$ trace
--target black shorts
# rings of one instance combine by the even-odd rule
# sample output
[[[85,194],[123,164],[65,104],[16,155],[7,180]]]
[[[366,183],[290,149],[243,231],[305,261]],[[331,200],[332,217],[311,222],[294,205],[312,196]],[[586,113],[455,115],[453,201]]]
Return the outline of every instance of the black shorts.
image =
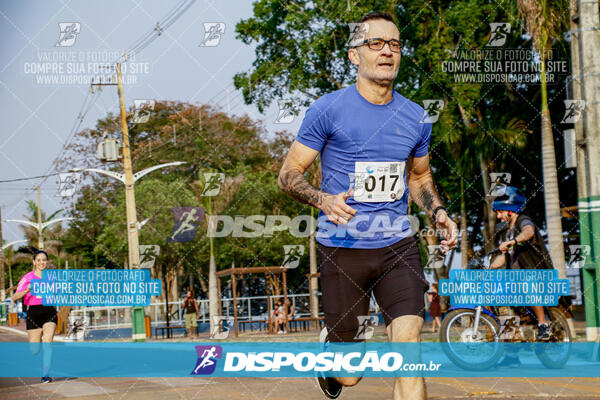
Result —
[[[375,249],[356,249],[329,247],[318,245],[322,294],[322,303],[325,316],[325,323],[328,330],[328,340],[334,342],[344,342],[361,341],[356,338],[359,327],[359,317],[368,315],[371,291],[373,293],[378,304],[382,311],[386,326],[395,318],[405,315],[425,316],[424,294],[429,286],[424,274],[417,242],[414,235],[387,247]]]
[[[52,322],[57,324],[57,315],[56,308],[52,306],[36,305],[31,305],[27,307],[26,330],[37,329],[41,329],[45,323]]]

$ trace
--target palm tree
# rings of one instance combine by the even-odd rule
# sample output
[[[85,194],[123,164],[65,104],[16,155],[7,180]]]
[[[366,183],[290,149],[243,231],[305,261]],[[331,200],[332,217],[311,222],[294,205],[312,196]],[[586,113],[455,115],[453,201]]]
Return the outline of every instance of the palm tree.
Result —
[[[69,258],[62,245],[62,239],[66,233],[66,229],[61,225],[63,224],[59,222],[43,229],[42,234],[42,238],[44,243],[44,247],[48,254],[53,256],[57,259],[58,267],[65,260]],[[39,231],[33,226],[20,224],[20,226],[31,247],[38,247],[39,239]],[[26,219],[37,224],[38,205],[30,199],[27,203],[27,209],[28,213],[24,215]],[[44,211],[40,210],[41,221],[45,222],[53,220],[63,209],[56,211],[47,217]]]
[[[220,186],[219,193],[217,196],[203,196],[203,189],[206,182],[200,181],[196,181],[191,185],[197,198],[206,210],[206,215],[216,215],[224,211],[233,200],[234,196],[243,184],[244,178],[241,173],[234,178],[230,177],[226,177],[224,181]],[[209,249],[210,253],[209,260],[209,308],[210,332],[214,332],[214,325],[219,312],[217,288],[216,264],[214,252],[214,239],[213,235],[217,228],[213,219],[204,218],[208,223],[209,241]]]
[[[31,255],[15,251],[12,245],[4,250],[4,261],[5,265],[8,269],[9,282],[8,286],[10,289],[13,285],[13,282],[11,270],[12,266],[21,262],[31,262]]]
[[[466,134],[462,137],[444,136],[443,140],[449,147],[461,177],[470,177],[480,174],[482,178],[483,191],[485,196],[482,234],[484,242],[483,247],[486,252],[492,250],[495,246],[494,240],[496,216],[492,209],[492,197],[488,196],[491,184],[489,174],[494,168],[493,161],[497,156],[498,143],[517,149],[525,148],[526,142],[527,125],[522,119],[505,116],[486,117],[479,107],[474,107],[470,114],[457,100],[457,106]],[[467,203],[465,197],[467,189],[461,179],[460,191],[461,195],[461,219],[460,223],[461,235],[460,249],[463,267],[467,264],[469,256],[472,252],[472,243],[468,243],[467,226]]]
[[[62,224],[58,223],[53,226],[50,226],[42,231],[42,239],[44,243],[49,244],[52,248],[52,244],[56,245],[55,241],[63,231]],[[29,225],[20,225],[22,231],[30,246],[34,247],[38,247],[40,233],[37,229]],[[38,205],[32,200],[27,201],[27,214],[23,215],[27,220],[32,222],[37,223],[38,219],[37,215],[38,213]],[[58,210],[54,212],[48,217],[46,219],[46,213],[42,210],[40,210],[42,223],[53,220],[53,219],[64,210]],[[51,243],[46,243],[47,240],[54,241]],[[48,251],[50,254],[52,250],[49,247]]]
[[[546,62],[549,51],[552,47],[552,40],[560,35],[566,25],[565,16],[569,15],[562,10],[568,10],[569,5],[566,0],[517,0],[518,9],[525,22],[527,31],[532,37],[534,47],[540,55],[541,107],[541,126],[542,160],[544,192],[547,231],[549,244],[550,254],[555,267],[559,272],[560,277],[566,278],[563,238],[556,164],[552,127],[547,95],[546,68]]]

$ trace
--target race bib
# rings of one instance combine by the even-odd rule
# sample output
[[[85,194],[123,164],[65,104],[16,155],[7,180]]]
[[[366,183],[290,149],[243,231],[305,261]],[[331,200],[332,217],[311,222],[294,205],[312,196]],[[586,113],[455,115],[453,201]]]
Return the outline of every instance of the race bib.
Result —
[[[404,178],[405,166],[405,162],[355,162],[354,189],[354,200],[362,202],[391,202],[396,200],[402,198],[405,190]]]

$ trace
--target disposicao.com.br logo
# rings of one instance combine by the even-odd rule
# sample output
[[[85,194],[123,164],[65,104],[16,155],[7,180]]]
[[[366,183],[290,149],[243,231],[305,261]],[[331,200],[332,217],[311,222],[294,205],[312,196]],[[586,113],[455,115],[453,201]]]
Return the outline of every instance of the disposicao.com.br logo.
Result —
[[[407,362],[401,353],[394,351],[363,350],[359,351],[314,351],[315,349],[296,352],[282,351],[223,351],[221,346],[204,345],[195,347],[198,358],[191,375],[205,375],[214,374],[220,376],[277,376],[282,373],[287,376],[304,376],[319,372],[335,374],[340,373],[358,373],[370,375],[380,373],[386,374],[398,372],[437,372],[442,364],[429,360],[425,362]]]
[[[290,367],[299,372],[363,372],[367,371],[378,372],[411,371],[436,371],[441,364],[432,362],[428,363],[403,363],[403,358],[401,354],[396,352],[388,352],[380,355],[377,351],[367,351],[366,353],[356,352],[344,353],[340,352],[321,352],[316,354],[311,352],[304,352],[296,354],[288,352],[271,352],[251,353],[233,352],[227,353],[224,366],[224,372],[238,372],[242,371],[257,372],[279,371],[284,367]]]

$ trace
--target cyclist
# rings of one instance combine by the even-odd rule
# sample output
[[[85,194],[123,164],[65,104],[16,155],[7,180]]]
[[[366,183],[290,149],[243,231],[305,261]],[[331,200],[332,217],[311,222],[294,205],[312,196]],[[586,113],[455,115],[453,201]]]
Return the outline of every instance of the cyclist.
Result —
[[[493,201],[492,208],[496,212],[497,218],[508,224],[508,228],[504,231],[499,249],[503,253],[492,261],[491,268],[524,269],[553,269],[552,261],[539,230],[530,217],[522,214],[526,201],[525,196],[515,187],[507,186],[503,195],[498,197]],[[549,326],[546,319],[543,306],[530,306],[538,319],[538,328],[537,339],[544,340],[549,338]]]

